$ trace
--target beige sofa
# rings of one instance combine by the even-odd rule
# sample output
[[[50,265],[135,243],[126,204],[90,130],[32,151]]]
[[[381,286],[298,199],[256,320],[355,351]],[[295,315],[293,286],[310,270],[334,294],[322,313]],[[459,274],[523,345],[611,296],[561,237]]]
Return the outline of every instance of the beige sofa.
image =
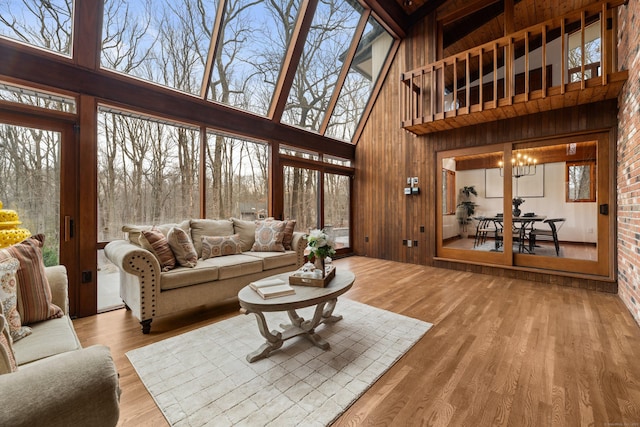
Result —
[[[65,266],[45,268],[52,293],[52,302],[61,308],[65,315],[59,318],[44,321],[29,325],[33,330],[32,334],[14,342],[13,348],[18,368],[16,372],[0,375],[0,426],[116,426],[119,416],[119,386],[118,375],[108,347],[98,345],[82,349],[68,314],[68,284]]]
[[[156,227],[166,235],[171,227],[177,226],[186,231],[193,241],[198,257],[197,265],[193,268],[180,266],[168,271],[162,271],[158,258],[154,254],[137,244],[141,230],[148,226],[124,226],[123,230],[127,235],[127,240],[113,240],[105,246],[105,256],[120,269],[120,295],[126,306],[141,323],[143,333],[150,333],[152,319],[205,305],[215,305],[236,299],[239,290],[253,281],[273,275],[295,270],[304,263],[304,252],[307,242],[304,234],[300,232],[293,232],[291,249],[284,252],[255,252],[249,249],[253,243],[255,228],[254,221],[229,220],[193,219],[177,224],[167,224]],[[203,236],[221,236],[239,234],[243,248],[243,253],[210,258],[203,260],[201,240]]]

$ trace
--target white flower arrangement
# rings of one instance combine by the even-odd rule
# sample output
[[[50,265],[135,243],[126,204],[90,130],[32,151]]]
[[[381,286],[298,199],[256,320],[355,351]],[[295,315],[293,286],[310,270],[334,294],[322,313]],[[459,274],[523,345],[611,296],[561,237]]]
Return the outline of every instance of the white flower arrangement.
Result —
[[[306,249],[309,251],[309,257],[313,259],[317,257],[321,259],[335,255],[334,242],[332,238],[322,230],[314,229],[306,236],[308,245]]]

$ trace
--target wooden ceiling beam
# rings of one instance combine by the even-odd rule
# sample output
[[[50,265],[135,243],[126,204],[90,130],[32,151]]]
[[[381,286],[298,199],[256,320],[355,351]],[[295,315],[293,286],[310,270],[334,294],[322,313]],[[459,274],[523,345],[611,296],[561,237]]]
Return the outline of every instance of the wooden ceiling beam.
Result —
[[[410,27],[421,21],[438,8],[444,4],[448,0],[429,0],[424,3],[421,7],[411,14],[410,19]]]
[[[18,46],[8,41],[0,40],[0,77],[5,76],[25,82],[30,82],[75,93],[93,96],[107,103],[141,112],[196,125],[204,125],[215,130],[266,141],[274,140],[292,146],[350,159],[354,158],[356,148],[353,144],[342,142],[311,133],[304,130],[274,122],[267,118],[258,116],[223,105],[207,101],[154,84],[125,76],[106,70],[90,70],[75,66],[71,60],[28,47]]]
[[[382,20],[396,36],[402,38],[406,37],[408,29],[410,28],[411,23],[410,19],[398,3],[393,0],[361,0],[364,4],[370,8],[374,14]]]

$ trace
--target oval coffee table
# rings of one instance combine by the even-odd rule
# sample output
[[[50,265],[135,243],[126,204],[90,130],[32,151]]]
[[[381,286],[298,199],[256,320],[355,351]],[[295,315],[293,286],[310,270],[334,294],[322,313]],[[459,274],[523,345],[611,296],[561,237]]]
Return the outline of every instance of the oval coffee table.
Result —
[[[324,288],[292,285],[296,293],[291,295],[268,299],[264,299],[248,286],[241,289],[238,294],[241,311],[245,314],[251,313],[255,314],[261,335],[266,339],[265,343],[255,351],[247,355],[247,361],[251,363],[269,356],[270,353],[282,346],[284,341],[297,336],[303,335],[318,347],[326,350],[331,346],[315,333],[315,328],[322,323],[334,323],[342,319],[342,316],[333,316],[338,297],[348,291],[356,280],[353,272],[336,270],[336,275]],[[265,312],[278,312],[286,311],[292,324],[280,325],[282,331],[270,331],[264,315]],[[299,316],[295,310],[316,305],[312,319],[306,320]],[[268,279],[280,279],[288,283],[289,272],[268,277]]]

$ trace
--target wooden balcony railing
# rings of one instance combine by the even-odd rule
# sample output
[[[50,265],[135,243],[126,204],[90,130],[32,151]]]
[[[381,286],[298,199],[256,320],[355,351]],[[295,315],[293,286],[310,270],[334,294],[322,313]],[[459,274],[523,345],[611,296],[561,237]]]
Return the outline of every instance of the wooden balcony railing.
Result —
[[[417,69],[403,73],[401,86],[402,126],[413,133],[421,134],[560,108],[617,97],[628,73],[617,71],[617,8],[624,0],[597,3],[563,16],[523,30]]]

